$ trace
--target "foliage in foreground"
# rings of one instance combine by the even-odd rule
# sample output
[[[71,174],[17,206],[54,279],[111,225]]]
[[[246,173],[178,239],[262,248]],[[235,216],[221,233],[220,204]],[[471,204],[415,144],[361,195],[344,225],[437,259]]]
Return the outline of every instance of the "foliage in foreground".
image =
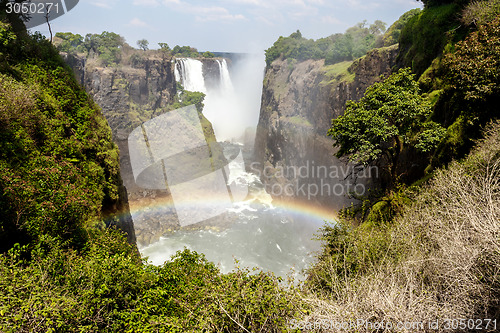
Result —
[[[379,322],[418,322],[427,323],[432,320],[448,318],[498,318],[500,307],[500,221],[500,123],[496,122],[486,132],[486,137],[464,162],[452,162],[448,169],[438,170],[428,185],[408,197],[411,201],[393,221],[380,219],[380,225],[363,225],[353,230],[350,220],[336,226],[327,226],[323,231],[324,246],[317,265],[310,272],[308,284],[312,291],[307,300],[314,309],[308,321],[327,319],[340,322],[359,318]],[[445,331],[441,325],[439,331]]]
[[[243,332],[254,331],[277,332],[285,329],[289,319],[298,315],[302,305],[293,287],[285,288],[281,280],[272,274],[238,269],[228,274],[221,274],[218,268],[197,253],[185,250],[159,268],[142,262],[134,245],[129,245],[119,232],[104,228],[102,211],[115,202],[119,183],[118,151],[111,139],[111,132],[98,108],[76,82],[72,73],[49,42],[39,35],[30,36],[24,31],[13,31],[11,25],[2,21],[0,25],[0,310],[0,332],[7,332]],[[179,105],[195,103],[201,109],[204,95],[181,91]]]
[[[500,111],[498,107],[500,99],[500,20],[499,18],[480,26],[463,40],[455,45],[452,50],[444,55],[436,71],[423,81],[428,81],[434,82],[434,92],[438,97],[435,105],[434,118],[448,128],[445,137],[436,151],[431,162],[432,166],[439,166],[447,163],[454,158],[461,158],[469,151],[473,141],[481,137],[481,129],[492,119],[500,117]]]
[[[271,274],[238,269],[228,274],[221,274],[216,266],[205,259],[203,255],[188,250],[180,251],[169,261],[159,267],[142,263],[135,251],[118,233],[109,231],[93,231],[87,246],[80,251],[63,250],[56,239],[48,237],[31,249],[17,247],[0,257],[0,329],[4,332],[119,332],[194,332],[207,331],[234,332],[259,331],[274,332],[286,327],[287,321],[298,313],[301,302],[293,288],[285,289],[280,284],[280,280]],[[31,260],[22,260],[28,256]]]
[[[118,201],[119,173],[118,150],[111,138],[111,132],[99,109],[76,82],[70,69],[65,67],[56,50],[40,35],[29,36],[24,32],[14,32],[9,24],[0,22],[0,213],[0,252],[6,251],[15,243],[24,244],[35,240],[42,235],[58,236],[76,246],[86,240],[83,230],[86,226],[100,224],[102,209],[108,209]]]

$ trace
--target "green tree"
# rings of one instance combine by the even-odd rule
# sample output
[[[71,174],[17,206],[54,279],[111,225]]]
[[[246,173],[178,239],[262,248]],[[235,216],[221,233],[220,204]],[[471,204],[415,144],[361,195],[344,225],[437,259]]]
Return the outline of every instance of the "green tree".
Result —
[[[384,46],[389,46],[398,43],[401,33],[401,31],[408,21],[413,17],[421,12],[421,8],[416,8],[410,10],[399,17],[399,19],[390,26],[384,34],[383,39]]]
[[[139,48],[145,51],[149,49],[149,43],[146,39],[142,39],[137,41],[137,44]]]
[[[409,68],[402,69],[388,77],[385,81],[376,83],[368,88],[364,96],[359,102],[348,101],[344,115],[332,120],[332,125],[327,134],[335,140],[334,146],[340,147],[336,157],[347,156],[350,161],[367,164],[376,160],[385,155],[389,163],[390,173],[393,181],[397,180],[397,170],[400,154],[404,148],[411,146],[422,152],[429,152],[436,147],[444,133],[444,129],[437,123],[430,121],[425,121],[431,112],[430,104],[419,94],[418,84]]]
[[[57,38],[61,39],[61,42],[57,45],[57,49],[64,52],[69,52],[77,50],[76,51],[78,52],[83,51],[83,40],[84,40],[83,36],[69,32],[59,32],[55,34],[56,40]]]
[[[171,50],[168,44],[166,43],[158,43],[159,46],[161,51],[171,51]]]
[[[436,6],[451,4],[456,4],[462,6],[464,6],[473,1],[471,0],[417,0],[422,2],[426,8]]]
[[[214,58],[215,56],[212,52],[208,51],[205,52],[201,55],[205,58]]]

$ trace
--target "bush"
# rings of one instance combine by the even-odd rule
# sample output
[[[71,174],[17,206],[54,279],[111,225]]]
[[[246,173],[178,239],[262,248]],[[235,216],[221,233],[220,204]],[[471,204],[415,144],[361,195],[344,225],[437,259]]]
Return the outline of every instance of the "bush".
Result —
[[[280,286],[280,280],[270,273],[251,274],[248,270],[237,270],[224,275],[202,255],[186,250],[179,252],[169,261],[159,267],[141,263],[133,247],[127,244],[125,239],[116,232],[93,231],[87,246],[80,253],[70,250],[63,250],[54,239],[45,237],[28,255],[33,259],[20,265],[20,259],[28,249],[16,247],[6,256],[0,256],[0,296],[1,308],[0,329],[6,332],[28,331],[33,332],[59,331],[70,332],[115,332],[119,331],[136,332],[197,332],[202,331],[233,332],[256,331],[277,332],[286,327],[287,321],[297,315],[302,303],[293,289],[287,290]]]
[[[83,228],[88,225],[98,223],[102,209],[113,205],[118,199],[119,167],[117,147],[112,143],[110,130],[100,111],[76,82],[70,69],[63,66],[63,61],[51,44],[37,35],[31,36],[19,33],[5,45],[0,45],[0,53],[8,48],[10,56],[2,62],[0,77],[0,167],[2,171],[0,178],[0,211],[3,217],[0,223],[0,251],[5,251],[16,243],[26,244],[45,235],[58,237],[76,247],[81,246],[84,241]],[[19,54],[19,49],[26,50]]]
[[[462,37],[463,33],[461,29],[456,30],[460,25],[457,19],[460,8],[454,4],[426,8],[421,13],[412,17],[402,29],[399,41],[400,45],[400,52],[399,57],[403,64],[412,68],[413,72],[420,76],[431,64],[436,57],[440,56],[447,43],[458,40]]]
[[[440,145],[432,161],[433,167],[448,163],[453,158],[461,158],[470,149],[473,141],[481,136],[481,128],[492,119],[498,118],[500,114],[498,107],[500,100],[499,96],[500,92],[500,19],[491,22],[479,27],[477,31],[472,32],[465,40],[456,44],[453,52],[447,53],[442,62],[442,77],[447,89],[440,97],[435,108],[441,112],[437,115],[450,123],[445,139]]]
[[[421,12],[421,9],[415,8],[405,13],[395,22],[389,27],[383,37],[383,42],[385,47],[398,43],[401,35],[401,31],[410,19],[417,15]]]
[[[500,0],[484,0],[482,1],[475,1],[471,3],[462,11],[461,18],[461,22],[469,26],[473,25],[478,26],[483,25],[493,20],[500,15]]]

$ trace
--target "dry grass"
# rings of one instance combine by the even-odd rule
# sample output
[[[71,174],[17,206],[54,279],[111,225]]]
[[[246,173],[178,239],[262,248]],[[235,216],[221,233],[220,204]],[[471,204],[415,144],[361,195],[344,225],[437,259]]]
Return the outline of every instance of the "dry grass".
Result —
[[[466,160],[460,163],[455,162],[446,170],[439,171],[431,182],[397,220],[390,234],[391,239],[389,253],[402,253],[402,259],[386,259],[366,272],[349,277],[340,277],[331,272],[330,277],[335,287],[328,294],[321,296],[311,294],[306,300],[314,309],[306,321],[312,321],[325,319],[337,322],[361,319],[377,322],[422,322],[427,330],[433,332],[443,331],[444,318],[499,318],[500,276],[500,121],[487,130],[486,140],[482,141]],[[441,321],[440,330],[428,329],[428,322],[437,319]],[[373,331],[360,326],[356,331]],[[415,329],[393,331],[425,331]],[[462,332],[467,330],[457,329]]]
[[[464,9],[461,14],[460,21],[464,24],[468,26],[477,26],[485,24],[491,21],[495,18],[500,14],[500,0],[481,0],[479,1],[474,1],[467,5]]]

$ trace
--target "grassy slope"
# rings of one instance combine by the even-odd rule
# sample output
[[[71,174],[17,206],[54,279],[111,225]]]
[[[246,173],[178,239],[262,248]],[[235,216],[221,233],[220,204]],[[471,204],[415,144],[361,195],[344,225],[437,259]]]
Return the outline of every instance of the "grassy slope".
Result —
[[[485,131],[483,125],[489,120],[499,118],[496,109],[499,83],[497,76],[487,74],[497,72],[498,21],[476,29],[458,28],[459,7],[446,5],[426,9],[411,19],[403,29],[400,41],[400,60],[402,65],[410,66],[419,74],[423,72],[420,82],[434,105],[434,117],[446,126],[460,145],[460,153],[450,145],[443,147],[451,138],[445,137],[438,153],[448,156],[434,163],[442,168],[407,187],[403,186],[393,189],[368,208],[370,212],[358,228],[352,228],[360,223],[346,216],[338,225],[325,225],[321,235],[324,246],[306,284],[306,300],[313,309],[307,320],[328,319],[338,322],[349,320],[364,319],[374,322],[418,322],[427,323],[432,320],[448,318],[498,318],[500,314],[500,254],[499,250],[500,216],[500,122],[496,121]],[[458,118],[467,119],[468,131],[456,131],[457,124],[451,124]],[[487,137],[470,153],[472,142],[483,135]],[[477,91],[486,92],[473,100],[464,97]],[[363,326],[356,331],[371,331]],[[452,160],[460,157],[465,159],[459,162]],[[438,331],[445,331],[441,325]],[[465,42],[456,43],[465,38]]]

